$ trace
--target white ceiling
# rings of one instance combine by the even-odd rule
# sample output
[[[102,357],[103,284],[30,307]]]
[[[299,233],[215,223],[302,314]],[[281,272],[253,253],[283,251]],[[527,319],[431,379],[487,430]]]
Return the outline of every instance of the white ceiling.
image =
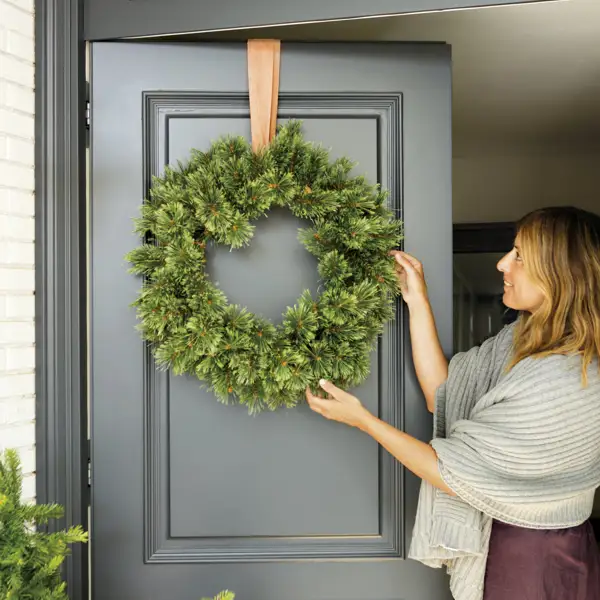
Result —
[[[565,0],[565,1],[413,15],[385,18],[271,28],[253,31],[257,35],[277,37],[283,40],[354,40],[442,41],[453,45],[453,129],[455,157],[511,153],[561,155],[579,153],[588,154],[600,151],[600,0]],[[238,38],[240,33],[230,32],[219,38]]]

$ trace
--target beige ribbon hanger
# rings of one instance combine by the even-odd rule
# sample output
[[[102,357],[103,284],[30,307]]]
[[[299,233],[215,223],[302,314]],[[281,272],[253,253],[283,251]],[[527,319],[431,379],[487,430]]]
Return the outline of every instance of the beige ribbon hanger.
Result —
[[[279,40],[249,39],[247,48],[251,131],[253,152],[257,152],[269,144],[275,134],[278,103],[280,64],[280,48],[281,44]]]

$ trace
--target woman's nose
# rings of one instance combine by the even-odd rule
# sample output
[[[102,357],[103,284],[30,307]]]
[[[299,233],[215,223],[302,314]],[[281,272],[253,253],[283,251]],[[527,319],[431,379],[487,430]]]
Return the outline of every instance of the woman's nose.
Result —
[[[508,270],[508,266],[509,262],[508,258],[509,256],[507,253],[497,264],[497,269],[501,272],[506,273]]]

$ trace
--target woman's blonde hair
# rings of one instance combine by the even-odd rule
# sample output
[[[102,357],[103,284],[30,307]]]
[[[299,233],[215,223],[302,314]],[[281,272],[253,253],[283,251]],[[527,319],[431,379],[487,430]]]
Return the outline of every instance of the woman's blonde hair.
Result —
[[[544,299],[540,308],[531,314],[522,314],[516,327],[513,357],[510,368],[526,357],[540,358],[554,354],[580,354],[582,358],[583,383],[587,384],[587,370],[591,362],[600,356],[600,216],[574,207],[558,207],[537,210],[525,216],[517,224],[517,234],[525,270],[530,279],[543,293]]]

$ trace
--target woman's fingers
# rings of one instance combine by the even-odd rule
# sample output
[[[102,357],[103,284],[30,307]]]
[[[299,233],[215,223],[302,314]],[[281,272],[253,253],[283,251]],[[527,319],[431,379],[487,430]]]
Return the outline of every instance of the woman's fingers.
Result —
[[[339,388],[332,383],[322,378],[319,382],[320,387],[327,392],[328,396],[334,400],[343,403],[354,403],[358,402],[355,396]]]
[[[416,274],[417,270],[411,262],[398,253],[395,257],[396,263],[402,267],[407,273]]]
[[[392,255],[400,265],[404,266],[407,264],[411,266],[415,270],[421,274],[423,270],[422,263],[417,259],[413,256],[405,252],[396,250],[389,253]]]
[[[341,401],[350,395],[333,384],[325,379],[321,379],[319,382],[320,387],[327,392],[329,398],[324,398],[311,392],[310,387],[306,387],[306,394],[307,400],[311,406],[314,406],[323,409],[333,401]]]
[[[324,390],[336,400],[341,400],[345,392],[330,382],[322,378],[319,382],[320,387]]]
[[[426,285],[422,265],[417,259],[406,253],[401,251],[393,251],[392,254],[396,262],[396,271],[399,288],[405,302],[409,303],[419,299],[426,294]]]
[[[308,385],[306,388],[306,397],[307,401],[312,408],[313,406],[318,408],[322,408],[323,404],[326,400],[320,396],[313,393]]]
[[[313,393],[309,386],[307,386],[305,391],[306,393],[306,398],[309,403],[317,401],[320,398],[316,395],[314,394]]]
[[[321,398],[320,396],[313,394],[309,387],[306,388],[306,398],[311,409],[326,418],[332,420],[338,421],[356,427],[361,427],[367,417],[370,413],[363,407],[359,399],[351,395],[325,380],[320,380],[319,385],[328,392],[329,399]]]
[[[313,411],[319,413],[320,415],[320,409],[318,405],[317,398],[311,391],[309,387],[307,385],[306,392],[306,399],[309,406]]]
[[[406,259],[414,268],[418,270],[422,270],[422,265],[421,261],[417,259],[417,258],[410,254],[402,251],[400,251],[400,255]]]
[[[395,255],[397,280],[400,290],[403,295],[411,291],[414,286],[414,282],[421,278],[421,275],[407,259],[400,255]]]
[[[331,402],[312,393],[309,387],[307,385],[306,392],[306,396],[307,402],[312,411],[324,417],[329,418],[326,412],[327,402]]]

